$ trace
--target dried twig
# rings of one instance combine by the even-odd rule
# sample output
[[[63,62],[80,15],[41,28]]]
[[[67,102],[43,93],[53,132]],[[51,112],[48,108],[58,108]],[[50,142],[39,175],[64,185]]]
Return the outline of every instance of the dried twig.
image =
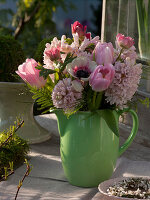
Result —
[[[5,145],[7,144],[9,140],[13,135],[14,134],[13,131],[12,132],[6,140],[0,145],[0,149]],[[22,120],[18,125],[15,130],[14,132],[17,132],[20,127],[22,127],[23,123],[24,125],[24,120]]]
[[[26,169],[26,171],[21,181],[19,181],[19,183],[18,188],[16,193],[15,200],[16,200],[20,189],[22,185],[24,180],[30,173],[32,169],[32,166],[28,163],[27,159],[25,159]]]
[[[7,174],[7,178],[8,177],[13,174],[14,174],[14,171],[9,171],[11,172]],[[3,176],[0,180],[1,183],[1,181],[5,181],[6,179],[5,175],[4,178]]]
[[[13,164],[13,162],[9,162],[9,168],[5,167],[4,168],[5,173],[0,180],[0,182],[3,181],[5,181],[8,177],[14,173]],[[9,169],[9,173],[8,171]]]

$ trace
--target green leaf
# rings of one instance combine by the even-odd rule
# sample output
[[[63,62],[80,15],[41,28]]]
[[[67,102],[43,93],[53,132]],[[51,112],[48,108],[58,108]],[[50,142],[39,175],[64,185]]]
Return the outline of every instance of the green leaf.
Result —
[[[59,74],[57,73],[55,73],[55,85],[58,83],[59,79]]]
[[[52,74],[56,73],[56,71],[51,69],[46,69],[42,66],[37,66],[36,69],[40,70],[39,76],[40,75],[41,77],[42,75],[44,79],[48,79],[46,78],[50,75],[48,74]]]
[[[116,113],[113,113],[117,111],[109,110],[105,109],[104,111],[100,110],[95,111],[102,117],[103,117],[103,118],[108,126],[114,134],[118,137],[119,137],[119,133],[118,120],[117,115],[114,114]]]
[[[68,38],[65,40],[67,44],[71,45],[73,41],[69,38]]]
[[[65,68],[67,64],[72,62],[76,57],[72,57],[74,56],[72,55],[69,53],[68,53],[64,62],[60,69],[60,72],[62,72]]]
[[[139,99],[139,102],[146,106],[148,109],[149,107],[150,101],[148,97],[144,98],[146,99]]]
[[[38,89],[35,87],[30,86],[32,85],[28,85],[28,86],[30,90],[30,92],[34,94],[32,97],[33,99],[37,99],[36,100],[38,104],[38,105],[42,106],[38,109],[40,110],[45,109],[49,110],[51,106],[52,108],[53,104],[52,100],[51,95],[54,85],[54,83],[52,87],[52,84],[50,87],[50,84],[47,88],[47,85],[42,88]]]
[[[55,85],[51,78],[48,76],[47,79],[47,83],[46,83],[48,88],[51,87],[53,89]]]
[[[61,54],[65,54],[65,52],[60,51]]]
[[[90,44],[86,47],[85,51],[90,52],[92,50],[93,51],[95,47],[95,44],[92,43]]]

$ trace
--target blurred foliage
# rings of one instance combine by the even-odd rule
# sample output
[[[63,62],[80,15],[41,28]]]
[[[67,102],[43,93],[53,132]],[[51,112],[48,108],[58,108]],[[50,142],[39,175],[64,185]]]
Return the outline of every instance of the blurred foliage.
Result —
[[[51,43],[51,42],[53,38],[45,38],[39,43],[34,56],[34,59],[38,62],[43,65],[44,64],[43,61],[43,54],[45,47],[46,43]],[[41,108],[41,104],[40,106],[37,102],[38,100],[41,96],[39,98],[39,95],[37,99],[35,99],[35,101],[33,109],[33,114],[36,115],[40,115],[44,113],[49,113],[49,103],[48,101],[48,105],[42,109]],[[48,93],[48,98],[49,96],[51,100],[51,98],[50,93]],[[44,99],[43,93],[40,94],[43,96]]]
[[[28,57],[32,57],[35,53],[35,49],[36,49],[38,43],[44,38],[48,37],[52,37],[56,32],[56,26],[52,19],[54,13],[58,7],[61,7],[66,13],[68,9],[72,9],[74,8],[73,4],[69,1],[61,0],[41,0],[43,1],[35,0],[13,0],[16,5],[17,9],[15,14],[11,8],[9,9],[1,9],[0,12],[0,35],[7,34],[13,34],[15,38],[16,39],[23,43],[23,47]],[[2,4],[8,2],[7,0],[0,0],[0,4]]]
[[[0,133],[0,179],[1,179],[5,172],[5,168],[9,168],[10,163],[13,163],[14,168],[15,168],[21,164],[24,160],[29,150],[29,146],[26,141],[21,138],[15,133],[18,128],[18,123],[20,122],[15,122],[15,124],[8,129]]]
[[[19,65],[23,63],[25,60],[25,55],[23,50],[20,44],[17,40],[13,39],[15,38],[11,36],[4,36],[0,35],[0,81],[6,81],[4,82],[11,81],[16,81],[15,77],[13,76]]]

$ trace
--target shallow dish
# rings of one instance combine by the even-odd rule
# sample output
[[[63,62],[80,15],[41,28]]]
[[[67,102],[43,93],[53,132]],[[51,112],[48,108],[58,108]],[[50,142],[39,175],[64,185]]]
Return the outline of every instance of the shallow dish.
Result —
[[[135,198],[120,197],[108,194],[107,191],[108,188],[114,186],[112,185],[116,185],[118,182],[129,179],[130,178],[137,178],[150,179],[146,177],[123,177],[121,178],[110,179],[106,181],[105,181],[100,184],[99,184],[98,188],[102,196],[102,199],[100,200],[138,200],[140,199]],[[144,200],[145,199],[141,199],[140,200]],[[148,200],[147,198],[146,200]]]

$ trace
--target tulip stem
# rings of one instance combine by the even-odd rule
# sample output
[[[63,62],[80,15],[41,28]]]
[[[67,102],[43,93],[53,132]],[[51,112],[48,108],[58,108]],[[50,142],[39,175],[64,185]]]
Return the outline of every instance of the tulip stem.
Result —
[[[115,62],[119,60],[122,53],[124,49],[123,47],[120,51],[120,52]]]
[[[94,110],[95,108],[96,98],[97,92],[94,92],[93,97],[93,106],[92,106]]]
[[[102,100],[103,96],[103,92],[99,92],[101,93],[98,93],[96,100],[96,107],[95,105],[96,110],[99,109],[99,108],[101,105]]]

